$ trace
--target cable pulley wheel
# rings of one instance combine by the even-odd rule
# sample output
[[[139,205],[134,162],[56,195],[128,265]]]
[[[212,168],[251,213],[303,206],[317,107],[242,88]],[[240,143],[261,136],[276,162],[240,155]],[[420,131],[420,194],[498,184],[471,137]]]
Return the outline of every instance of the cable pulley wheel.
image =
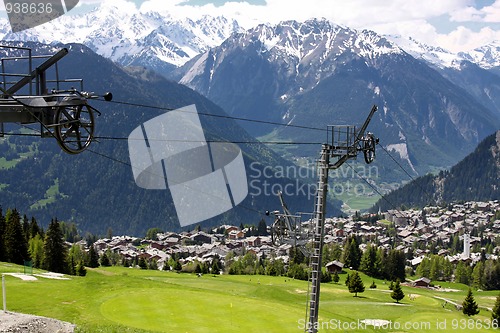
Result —
[[[80,105],[58,107],[54,116],[54,134],[61,149],[70,154],[78,154],[85,150],[91,143],[93,139],[95,126],[93,112],[91,108],[86,104],[82,104]]]

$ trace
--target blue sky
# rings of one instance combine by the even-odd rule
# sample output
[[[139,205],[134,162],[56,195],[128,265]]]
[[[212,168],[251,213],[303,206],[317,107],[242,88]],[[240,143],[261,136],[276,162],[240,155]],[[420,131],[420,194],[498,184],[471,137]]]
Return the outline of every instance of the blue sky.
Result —
[[[145,11],[152,10],[159,10],[173,13],[174,15],[195,18],[204,14],[234,16],[243,26],[249,28],[259,23],[276,23],[283,20],[295,19],[301,21],[313,18],[327,18],[335,23],[358,29],[370,29],[382,34],[396,34],[413,37],[427,44],[444,47],[454,52],[465,51],[487,44],[500,39],[500,0],[305,0],[234,0],[230,1],[222,0],[80,0],[79,5],[69,13],[73,15],[77,15],[93,9],[104,1],[134,3],[137,10]]]

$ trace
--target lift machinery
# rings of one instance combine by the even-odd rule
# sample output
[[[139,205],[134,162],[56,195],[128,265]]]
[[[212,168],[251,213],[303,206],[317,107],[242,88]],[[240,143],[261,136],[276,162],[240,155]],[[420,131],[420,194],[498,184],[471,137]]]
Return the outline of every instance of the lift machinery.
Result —
[[[4,135],[4,123],[13,123],[28,124],[39,123],[41,127],[39,132],[41,137],[48,137],[55,138],[62,150],[70,154],[77,154],[85,150],[93,141],[95,126],[94,113],[101,114],[89,104],[87,100],[102,97],[107,101],[111,101],[112,93],[107,93],[102,96],[89,92],[83,91],[83,79],[59,79],[58,61],[68,54],[68,48],[63,48],[53,55],[34,55],[31,48],[16,46],[0,45],[0,50],[4,56],[0,59],[0,136]],[[73,88],[61,89],[61,85],[80,84],[80,90]],[[48,84],[54,85],[56,89],[48,90]],[[48,69],[55,69],[55,74],[52,70],[49,76]]]

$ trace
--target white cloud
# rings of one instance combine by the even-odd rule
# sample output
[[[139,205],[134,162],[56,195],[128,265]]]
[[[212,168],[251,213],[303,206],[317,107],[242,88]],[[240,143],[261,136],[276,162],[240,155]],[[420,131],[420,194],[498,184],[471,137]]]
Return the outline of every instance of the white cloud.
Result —
[[[500,30],[494,30],[489,27],[483,27],[480,31],[476,32],[462,26],[461,26],[456,29],[450,33],[446,35],[438,35],[437,43],[450,50],[455,52],[471,50],[489,43],[496,40],[500,40]]]
[[[150,0],[144,2],[140,7],[140,11],[159,10],[173,14],[171,15],[196,19],[205,14],[214,15],[223,15],[236,18],[244,28],[249,28],[259,23],[277,23],[284,20],[292,19],[302,21],[312,18],[326,18],[335,23],[358,29],[370,29],[382,34],[398,34],[404,36],[411,36],[428,44],[443,47],[453,51],[463,51],[486,44],[500,38],[500,31],[487,26],[479,31],[473,31],[465,26],[455,26],[461,22],[483,22],[500,23],[500,0],[496,0],[494,4],[480,8],[474,8],[475,0],[387,0],[383,1],[363,0],[309,0],[305,1],[277,0],[267,0],[265,6],[251,5],[247,2],[228,2],[222,6],[217,7],[211,4],[202,6],[189,6],[183,5],[187,0]],[[438,32],[435,26],[429,23],[438,18],[450,22],[439,22],[449,27],[449,33],[443,34]],[[80,0],[89,3],[96,0]]]
[[[454,12],[450,14],[450,20],[456,22],[475,22],[500,23],[500,0],[496,0],[496,2],[491,5],[480,8],[475,8],[471,6],[460,8]]]

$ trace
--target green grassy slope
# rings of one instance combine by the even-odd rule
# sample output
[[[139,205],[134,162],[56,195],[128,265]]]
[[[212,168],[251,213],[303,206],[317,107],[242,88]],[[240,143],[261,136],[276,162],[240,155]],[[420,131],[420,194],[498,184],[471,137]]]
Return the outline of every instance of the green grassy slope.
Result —
[[[75,323],[79,332],[303,332],[306,309],[307,282],[297,281],[282,277],[254,276],[216,276],[206,275],[199,278],[195,275],[112,267],[104,269],[89,270],[87,277],[73,277],[69,280],[55,280],[40,278],[36,281],[25,281],[6,275],[8,310],[51,317]],[[395,304],[383,282],[375,280],[379,288],[373,290],[369,289],[372,279],[364,276],[366,291],[355,298],[343,284],[346,275],[342,275],[340,284],[323,284],[320,312],[321,332],[451,332],[458,331],[482,332],[497,331],[492,329],[468,329],[472,322],[452,305],[435,296],[461,303],[466,293],[466,286],[451,284],[442,285],[459,291],[441,292],[403,287],[406,296],[399,306]],[[498,292],[476,292],[475,297],[481,308],[480,315],[473,317],[474,325],[488,325],[491,313],[484,308],[492,308]],[[358,321],[365,319],[380,319],[392,321],[392,327],[380,328],[358,326]],[[23,271],[22,267],[8,264],[0,264],[0,273]],[[339,325],[351,325],[349,329],[339,329]],[[414,296],[413,300],[408,299],[409,294]],[[441,329],[436,328],[439,321]]]

